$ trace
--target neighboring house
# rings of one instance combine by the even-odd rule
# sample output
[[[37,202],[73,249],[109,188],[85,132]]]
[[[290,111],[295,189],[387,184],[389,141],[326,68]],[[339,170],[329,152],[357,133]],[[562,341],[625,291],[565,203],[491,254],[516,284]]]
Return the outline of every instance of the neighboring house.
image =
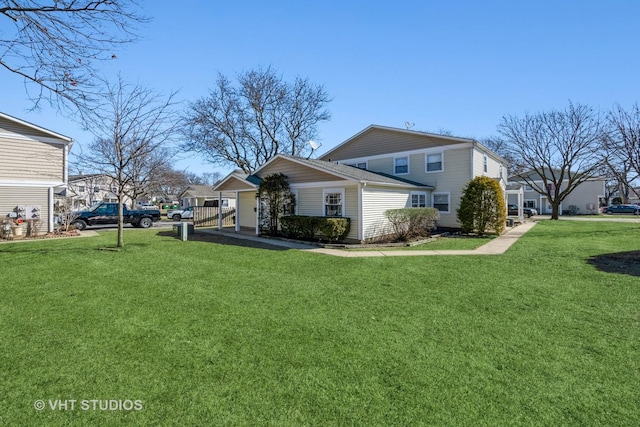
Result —
[[[603,178],[595,177],[580,184],[562,201],[559,211],[560,215],[569,213],[574,214],[597,214],[601,202],[599,201],[605,197],[605,184],[606,180]],[[521,178],[513,176],[509,178],[509,183],[521,185],[523,194],[522,199],[522,206],[536,209],[539,214],[551,214],[552,208],[547,199],[546,195],[537,192]],[[537,173],[532,171],[525,174],[529,180],[542,188],[544,186],[542,177]],[[508,202],[513,204],[517,203],[516,199],[509,196]],[[561,189],[566,188],[566,179]]]
[[[40,218],[40,232],[54,232],[54,198],[56,193],[64,193],[67,184],[68,158],[73,139],[0,112],[0,219],[6,219],[16,213],[25,219]]]
[[[474,140],[372,125],[316,160],[279,154],[260,167],[252,176],[234,171],[214,187],[214,191],[236,191],[236,230],[249,226],[259,233],[258,217],[261,206],[255,195],[261,179],[277,172],[287,176],[290,187],[296,198],[296,213],[300,215],[350,217],[352,229],[346,239],[356,241],[364,241],[391,233],[390,225],[384,214],[387,209],[410,207],[434,207],[440,211],[441,218],[438,224],[444,227],[459,227],[456,214],[464,186],[475,176],[484,175],[497,179],[505,189],[508,162]]]
[[[208,185],[189,185],[179,196],[180,206],[184,208],[192,206],[213,206],[217,207],[219,202],[219,193],[214,190],[214,186]],[[235,207],[235,200],[232,193],[231,195],[223,195],[221,202],[223,208],[231,207]]]
[[[119,188],[112,178],[104,174],[82,174],[80,175],[70,175],[68,181],[68,189],[67,196],[71,197],[74,210],[82,210],[92,205],[97,202],[118,202],[117,192]],[[131,199],[125,195],[124,203],[131,208]]]

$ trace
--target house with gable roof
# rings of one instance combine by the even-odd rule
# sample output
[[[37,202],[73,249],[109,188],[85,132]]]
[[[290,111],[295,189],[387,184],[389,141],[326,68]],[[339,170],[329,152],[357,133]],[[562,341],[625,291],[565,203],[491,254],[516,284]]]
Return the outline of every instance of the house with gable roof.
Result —
[[[459,227],[456,214],[464,186],[474,177],[484,175],[497,179],[506,192],[508,162],[475,140],[372,125],[317,159],[308,159],[278,154],[250,175],[233,172],[214,187],[214,191],[236,192],[237,212],[236,230],[251,228],[258,234],[260,203],[256,196],[261,179],[269,174],[282,173],[287,176],[290,187],[296,198],[296,215],[350,217],[351,229],[347,239],[353,241],[365,241],[390,233],[390,225],[384,214],[387,209],[410,207],[434,207],[440,211],[441,218],[438,224],[444,227]]]
[[[68,178],[68,158],[72,143],[71,138],[0,112],[0,220],[6,220],[16,214],[26,220],[39,218],[40,222],[40,232],[54,232],[54,198],[56,194],[65,192]]]

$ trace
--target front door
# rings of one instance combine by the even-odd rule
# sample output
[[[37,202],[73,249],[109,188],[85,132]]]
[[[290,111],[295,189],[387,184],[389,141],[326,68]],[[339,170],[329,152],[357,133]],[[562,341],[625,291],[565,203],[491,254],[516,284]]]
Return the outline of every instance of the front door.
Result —
[[[543,196],[541,196],[540,201],[540,214],[551,215],[552,213],[552,207],[550,203],[548,201],[547,197]],[[563,214],[562,213],[562,204],[561,202],[559,209],[559,215]]]

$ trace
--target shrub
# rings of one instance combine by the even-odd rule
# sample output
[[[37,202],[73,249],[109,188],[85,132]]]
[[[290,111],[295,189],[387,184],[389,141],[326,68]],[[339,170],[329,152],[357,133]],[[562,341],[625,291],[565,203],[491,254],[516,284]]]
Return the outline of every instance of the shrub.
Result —
[[[350,230],[350,218],[324,218],[320,227],[320,229],[323,239],[327,240],[331,242],[342,240],[347,236]]]
[[[312,216],[292,215],[281,217],[280,221],[282,234],[289,238],[310,240],[319,235],[324,239],[330,241],[336,241],[343,240],[348,234],[350,230],[350,218],[332,218]]]
[[[470,181],[464,188],[462,197],[460,207],[457,211],[458,218],[462,225],[462,231],[469,233],[475,232],[479,235],[484,235],[486,231],[493,230],[500,235],[504,230],[506,219],[506,208],[502,189],[497,180],[483,176],[479,176]]]
[[[435,226],[439,217],[439,211],[434,208],[402,208],[400,209],[392,209],[385,211],[385,215],[391,224],[394,232],[395,238],[400,241],[405,241],[417,237],[425,237],[429,236],[430,232]]]

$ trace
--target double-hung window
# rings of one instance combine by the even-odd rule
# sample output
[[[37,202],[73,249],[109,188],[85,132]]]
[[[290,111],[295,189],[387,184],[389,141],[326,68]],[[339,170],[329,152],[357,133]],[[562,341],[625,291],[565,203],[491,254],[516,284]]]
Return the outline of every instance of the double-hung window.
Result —
[[[435,153],[431,154],[426,154],[426,172],[439,172],[443,170],[442,153]]]
[[[323,191],[324,207],[324,216],[329,217],[342,217],[344,213],[344,189],[326,189]]]
[[[394,159],[394,173],[397,175],[404,174],[408,174],[409,172],[409,161],[408,157],[399,157]]]
[[[432,206],[437,209],[441,212],[450,213],[450,193],[432,193]]]
[[[422,208],[427,207],[426,201],[427,193],[425,192],[411,192],[411,207],[415,208],[418,207]]]

